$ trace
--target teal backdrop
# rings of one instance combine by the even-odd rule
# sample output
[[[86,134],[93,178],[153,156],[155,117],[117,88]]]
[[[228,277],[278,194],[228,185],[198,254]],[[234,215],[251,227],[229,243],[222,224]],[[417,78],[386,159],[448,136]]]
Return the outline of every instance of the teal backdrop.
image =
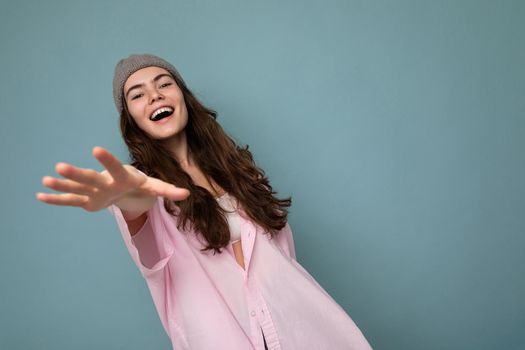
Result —
[[[294,233],[298,260],[355,320],[374,349],[414,350],[469,349],[525,350],[525,1],[385,1],[209,1],[54,1],[2,1],[0,16],[0,115],[1,198],[0,291],[0,349],[170,349],[170,344],[155,310],[146,285],[127,252],[115,222],[108,211],[89,213],[77,208],[50,206],[35,200],[35,192],[54,192],[41,185],[43,175],[57,176],[53,166],[61,161],[101,171],[101,165],[90,155],[93,146],[104,146],[128,163],[111,94],[111,81],[115,62],[132,53],[156,53],[172,62],[201,101],[219,112],[219,123],[241,144],[247,144],[280,196],[294,198],[289,220]]]

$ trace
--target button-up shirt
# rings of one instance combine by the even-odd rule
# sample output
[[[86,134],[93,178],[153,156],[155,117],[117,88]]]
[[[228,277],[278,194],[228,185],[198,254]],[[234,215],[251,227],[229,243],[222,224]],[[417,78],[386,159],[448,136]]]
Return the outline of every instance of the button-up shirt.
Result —
[[[244,259],[244,269],[236,262],[231,242],[220,254],[210,250],[205,252],[199,251],[207,245],[202,236],[191,230],[177,229],[177,218],[165,210],[162,197],[157,197],[155,204],[148,212],[147,219],[142,228],[132,237],[119,207],[112,205],[107,208],[115,218],[126,246],[133,260],[147,284],[162,324],[172,343],[173,349],[204,350],[216,349],[239,350],[264,350],[263,333],[269,350],[329,349],[333,350],[372,349],[366,339],[350,317],[297,261],[291,228],[288,223],[273,238],[247,216],[241,205],[241,243]]]

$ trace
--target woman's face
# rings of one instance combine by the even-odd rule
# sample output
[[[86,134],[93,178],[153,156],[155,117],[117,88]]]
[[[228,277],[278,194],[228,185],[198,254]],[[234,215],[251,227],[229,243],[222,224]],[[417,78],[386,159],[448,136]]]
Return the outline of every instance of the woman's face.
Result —
[[[184,99],[182,92],[169,72],[163,68],[151,66],[139,70],[133,73],[126,81],[124,85],[124,98],[128,111],[139,127],[153,138],[164,140],[174,137],[180,136],[183,132],[188,120],[188,115]]]

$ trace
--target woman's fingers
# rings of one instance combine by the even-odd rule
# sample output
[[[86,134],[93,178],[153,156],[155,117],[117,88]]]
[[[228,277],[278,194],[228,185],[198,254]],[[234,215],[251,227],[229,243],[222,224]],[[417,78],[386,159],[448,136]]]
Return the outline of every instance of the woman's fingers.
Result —
[[[113,179],[118,182],[126,180],[128,173],[121,162],[112,154],[104,148],[98,146],[93,148],[92,153],[95,158],[105,167]]]
[[[107,180],[103,175],[92,169],[85,169],[81,168],[62,162],[57,164],[55,168],[56,172],[63,176],[79,183],[94,187],[104,187],[108,185]]]
[[[183,188],[179,188],[173,185],[152,177],[148,177],[146,182],[141,186],[141,189],[152,195],[164,197],[169,199],[178,201],[187,198],[190,194],[189,190]]]
[[[69,206],[84,207],[88,200],[88,197],[74,194],[53,194],[37,192],[36,197],[37,199],[48,204],[60,205],[61,206]]]
[[[72,193],[82,195],[91,195],[95,192],[95,188],[71,180],[54,178],[50,176],[44,176],[42,179],[42,184],[47,187],[55,190],[67,193]]]

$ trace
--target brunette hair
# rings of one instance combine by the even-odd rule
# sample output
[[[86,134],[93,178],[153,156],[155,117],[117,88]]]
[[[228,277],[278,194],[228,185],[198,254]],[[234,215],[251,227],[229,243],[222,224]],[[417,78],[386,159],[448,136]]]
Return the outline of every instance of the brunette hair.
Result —
[[[248,145],[241,147],[226,133],[217,121],[217,112],[204,106],[187,87],[183,80],[171,74],[182,92],[188,113],[188,120],[185,130],[190,154],[207,179],[212,179],[226,191],[237,199],[245,213],[257,224],[273,237],[286,225],[288,212],[287,207],[291,207],[291,197],[278,199],[263,170],[256,165]],[[164,207],[172,215],[177,217],[177,228],[186,230],[187,224],[204,238],[208,244],[200,251],[214,250],[214,254],[229,244],[230,238],[229,228],[224,210],[208,190],[195,184],[189,175],[183,170],[174,156],[160,141],[152,138],[139,127],[129,113],[125,102],[120,117],[120,127],[123,138],[129,150],[131,165],[150,176],[189,190],[191,194],[185,200],[173,201],[164,198]]]

